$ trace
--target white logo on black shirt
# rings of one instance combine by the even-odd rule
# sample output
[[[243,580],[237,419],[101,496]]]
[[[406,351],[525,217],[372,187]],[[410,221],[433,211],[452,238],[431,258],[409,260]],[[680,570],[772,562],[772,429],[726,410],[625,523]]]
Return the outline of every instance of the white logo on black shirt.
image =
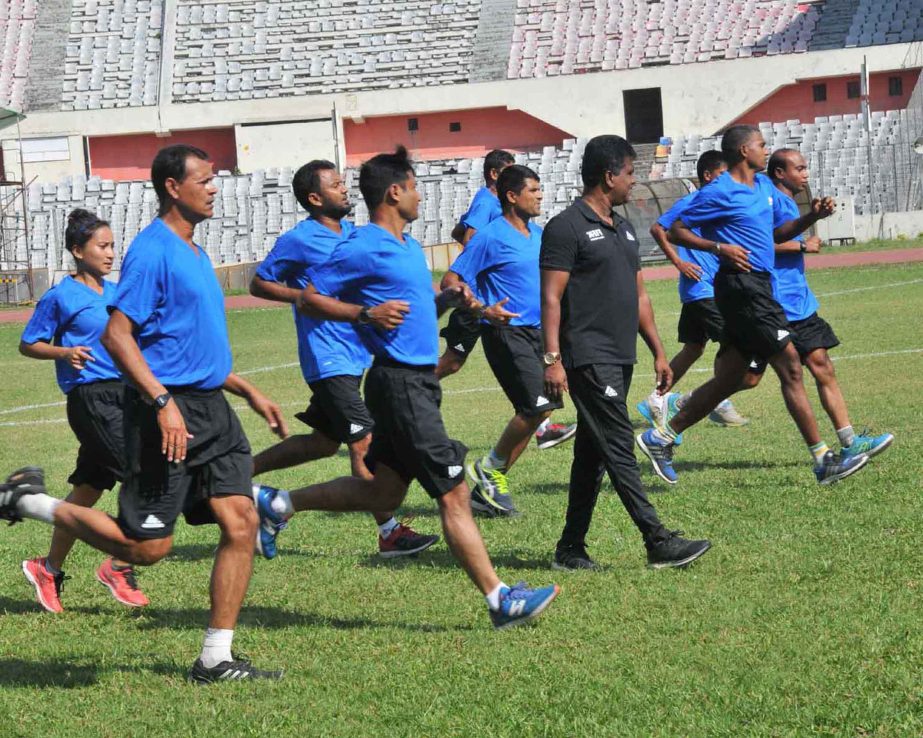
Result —
[[[586,236],[592,241],[603,240],[605,237],[603,231],[600,229],[593,229],[586,232]]]
[[[607,397],[617,397],[618,395],[616,391],[612,387],[607,385],[604,391],[604,395]]]
[[[630,241],[634,241],[636,240],[634,235],[633,234],[630,230],[625,230],[626,239]]]

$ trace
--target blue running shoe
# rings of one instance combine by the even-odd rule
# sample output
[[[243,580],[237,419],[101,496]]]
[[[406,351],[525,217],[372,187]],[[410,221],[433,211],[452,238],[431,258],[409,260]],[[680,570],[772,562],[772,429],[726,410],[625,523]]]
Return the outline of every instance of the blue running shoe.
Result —
[[[519,582],[511,588],[505,588],[501,590],[500,599],[500,606],[498,610],[490,610],[490,616],[495,629],[503,629],[523,624],[539,616],[555,598],[560,593],[560,588],[555,584],[535,590],[528,589],[525,582]]]
[[[848,447],[841,448],[840,459],[843,460],[857,456],[861,454],[866,454],[870,458],[884,451],[892,444],[894,437],[892,433],[887,433],[875,436],[865,435],[869,432],[865,429],[863,433],[855,436],[852,444]]]
[[[674,444],[664,442],[655,436],[654,430],[650,429],[637,436],[636,441],[638,446],[645,455],[651,460],[654,471],[660,478],[670,484],[676,484],[678,480],[677,475],[672,466]]]
[[[815,466],[814,471],[817,482],[822,485],[832,484],[857,472],[869,462],[869,456],[865,454],[854,455],[848,458],[838,457],[831,451],[827,451],[821,464]]]
[[[273,559],[277,554],[276,539],[279,533],[288,526],[288,522],[272,510],[271,503],[278,493],[277,489],[268,486],[255,484],[252,488],[253,495],[260,521],[256,542],[256,547],[265,559]]]

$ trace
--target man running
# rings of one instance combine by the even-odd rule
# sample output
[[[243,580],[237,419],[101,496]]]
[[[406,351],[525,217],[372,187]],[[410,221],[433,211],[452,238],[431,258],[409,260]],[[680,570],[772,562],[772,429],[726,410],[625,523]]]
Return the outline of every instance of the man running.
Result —
[[[653,355],[659,391],[669,390],[672,375],[654,321],[653,309],[642,278],[637,236],[632,225],[612,210],[627,201],[634,182],[634,149],[621,136],[603,135],[589,140],[580,169],[585,191],[573,204],[549,221],[543,233],[540,260],[546,397],[555,402],[568,390],[579,413],[565,526],[558,542],[553,566],[567,570],[599,568],[586,551],[586,538],[604,474],[608,475],[627,512],[641,533],[646,547],[648,564],[654,568],[686,566],[711,548],[708,540],[686,540],[676,531],[667,531],[643,491],[638,464],[633,451],[633,429],[626,402],[636,357],[637,336],[640,332]]]
[[[307,273],[310,268],[327,260],[339,242],[349,237],[355,226],[345,218],[352,210],[345,182],[333,163],[316,159],[301,167],[294,176],[292,186],[295,198],[310,216],[281,236],[257,270],[251,284],[251,293],[255,296],[292,304],[298,343],[298,353],[302,374],[312,393],[307,410],[294,416],[313,429],[314,433],[291,436],[254,457],[254,476],[334,455],[343,443],[348,447],[352,472],[356,477],[371,478],[364,459],[369,447],[374,424],[360,393],[360,381],[372,358],[350,325],[318,320],[299,312],[294,306],[300,293],[308,284]],[[435,544],[440,537],[421,535],[395,519],[392,511],[374,513],[379,532],[379,554],[386,558],[418,553]],[[258,540],[260,550],[266,558],[273,558],[277,553],[276,536],[286,522],[270,514],[272,487],[255,487],[257,501],[270,528],[261,525]]]
[[[669,227],[679,218],[697,194],[692,192],[679,200],[651,226],[650,233],[663,252],[680,273],[678,289],[682,306],[678,327],[678,340],[683,346],[670,363],[674,388],[693,364],[701,357],[708,341],[720,342],[724,323],[714,300],[714,278],[719,266],[717,257],[709,252],[673,246],[668,239]],[[674,412],[688,400],[689,394],[669,393],[662,397],[655,388],[648,397],[638,403],[637,410],[654,426],[661,424],[666,413],[664,403],[675,403]],[[697,173],[701,188],[706,187],[728,169],[720,151],[707,151],[700,156],[697,163]],[[730,426],[746,425],[749,421],[738,413],[729,400],[725,400],[709,414],[709,419],[721,425]]]
[[[722,150],[730,169],[698,193],[679,221],[670,226],[670,241],[696,249],[711,249],[722,261],[715,279],[715,299],[726,326],[713,378],[695,390],[683,408],[665,423],[638,436],[637,445],[651,460],[655,473],[671,485],[678,481],[672,462],[676,436],[705,416],[740,387],[752,359],[766,360],[778,374],[786,406],[807,445],[817,482],[826,485],[855,473],[868,462],[867,454],[838,458],[822,440],[803,383],[801,366],[785,313],[773,296],[772,279],[775,257],[773,230],[773,201],[778,192],[762,171],[766,168],[767,146],[758,128],[741,125],[730,127],[722,137]],[[825,205],[816,200],[805,227],[823,216]],[[695,235],[693,227],[701,228],[702,236]]]
[[[170,552],[175,522],[182,512],[190,524],[217,523],[221,532],[210,582],[211,611],[201,654],[190,671],[189,680],[203,685],[217,681],[281,677],[281,672],[257,670],[249,661],[232,656],[233,631],[251,578],[254,542],[259,521],[251,495],[252,461],[249,444],[238,419],[221,390],[243,397],[283,438],[287,432],[279,407],[242,378],[233,374],[222,290],[206,252],[193,242],[194,226],[212,216],[216,190],[212,164],[203,150],[180,143],[160,150],[152,163],[151,179],[160,204],[159,216],[133,240],[124,261],[116,293],[109,303],[110,318],[101,341],[130,384],[125,398],[126,476],[120,492],[118,518],[46,495],[42,471],[31,466],[13,473],[0,487],[0,518],[16,522],[26,517],[55,525],[98,549],[137,566],[154,564]]]
[[[450,268],[442,282],[442,288],[455,287],[462,280],[489,304],[501,304],[508,313],[493,322],[488,314],[480,325],[484,351],[493,373],[513,407],[515,414],[488,455],[467,465],[468,473],[475,484],[471,492],[471,508],[490,516],[509,516],[518,514],[508,490],[507,475],[539,426],[564,403],[545,397],[543,378],[539,265],[542,229],[532,220],[541,214],[542,190],[539,176],[526,166],[511,165],[500,174],[497,187],[503,214],[478,232]]]
[[[420,198],[407,150],[401,146],[392,154],[379,154],[363,164],[358,183],[370,214],[370,224],[360,228],[336,248],[330,260],[308,271],[309,286],[302,294],[298,308],[317,318],[354,324],[367,348],[376,357],[366,379],[365,396],[376,428],[367,459],[373,478],[346,477],[288,492],[280,489],[272,501],[273,512],[284,517],[303,510],[357,511],[387,511],[400,506],[414,478],[438,504],[446,541],[455,557],[485,597],[494,626],[500,628],[521,624],[539,615],[558,594],[557,584],[530,591],[523,583],[510,588],[498,579],[471,512],[469,488],[465,482],[465,445],[448,437],[440,413],[441,390],[434,371],[438,356],[438,313],[451,306],[475,307],[469,290],[452,288],[436,295],[422,246],[403,230],[418,216]]]

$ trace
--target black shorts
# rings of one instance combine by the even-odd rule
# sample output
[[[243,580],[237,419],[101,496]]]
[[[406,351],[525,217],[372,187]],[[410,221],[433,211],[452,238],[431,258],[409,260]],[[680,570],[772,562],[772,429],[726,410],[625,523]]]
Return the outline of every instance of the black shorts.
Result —
[[[790,328],[783,309],[774,298],[770,274],[763,272],[739,273],[720,270],[715,279],[715,300],[724,320],[725,327],[721,345],[731,345],[744,354],[759,360],[768,359],[783,350],[792,339]]]
[[[481,334],[481,327],[479,318],[467,310],[455,309],[450,315],[447,326],[440,331],[440,335],[446,340],[447,348],[467,358],[470,353],[474,348]]]
[[[374,423],[360,393],[361,376],[342,375],[325,378],[308,384],[313,393],[306,411],[294,414],[296,418],[326,436],[340,443],[352,443],[366,437],[372,432]]]
[[[159,539],[172,535],[176,520],[182,512],[189,524],[196,525],[216,522],[207,503],[210,497],[233,495],[251,496],[252,459],[250,446],[238,419],[221,390],[200,390],[172,389],[173,400],[182,413],[188,432],[194,437],[189,439],[186,460],[179,463],[169,463],[161,452],[161,436],[155,408],[145,402],[135,390],[129,388],[126,392],[125,425],[127,469],[119,497],[118,524],[126,536],[135,539]]]
[[[724,329],[724,320],[713,298],[705,298],[683,304],[678,325],[678,341],[682,344],[693,344],[704,345],[709,341],[720,342],[722,338]]]
[[[483,348],[489,364],[502,389],[518,414],[528,417],[563,407],[561,400],[552,401],[545,395],[544,384],[543,345],[541,331],[536,328],[524,326],[483,326],[482,331]]]
[[[808,355],[814,351],[821,349],[826,350],[838,346],[840,343],[831,326],[815,312],[805,319],[790,322],[790,329],[792,333],[792,342],[796,349],[802,362],[805,363]],[[750,364],[749,371],[756,373],[763,373],[767,367],[767,361],[754,359]]]
[[[376,464],[381,463],[392,469],[407,483],[415,478],[432,498],[439,498],[463,482],[465,477],[464,464],[467,448],[461,443],[448,437],[440,411],[441,389],[432,367],[416,367],[377,360],[366,376],[365,395],[376,428],[366,460],[367,467],[374,472]]]
[[[119,379],[79,385],[67,394],[67,419],[80,444],[75,469],[67,480],[73,486],[86,485],[100,491],[112,489],[124,477],[125,459],[123,424],[125,386]]]

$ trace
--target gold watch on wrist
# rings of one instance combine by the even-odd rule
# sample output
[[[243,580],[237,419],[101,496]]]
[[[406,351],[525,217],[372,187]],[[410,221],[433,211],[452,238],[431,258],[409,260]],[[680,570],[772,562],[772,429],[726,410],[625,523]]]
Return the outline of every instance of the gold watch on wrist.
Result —
[[[542,357],[543,363],[546,367],[553,366],[561,360],[561,354],[558,352],[545,352]]]

